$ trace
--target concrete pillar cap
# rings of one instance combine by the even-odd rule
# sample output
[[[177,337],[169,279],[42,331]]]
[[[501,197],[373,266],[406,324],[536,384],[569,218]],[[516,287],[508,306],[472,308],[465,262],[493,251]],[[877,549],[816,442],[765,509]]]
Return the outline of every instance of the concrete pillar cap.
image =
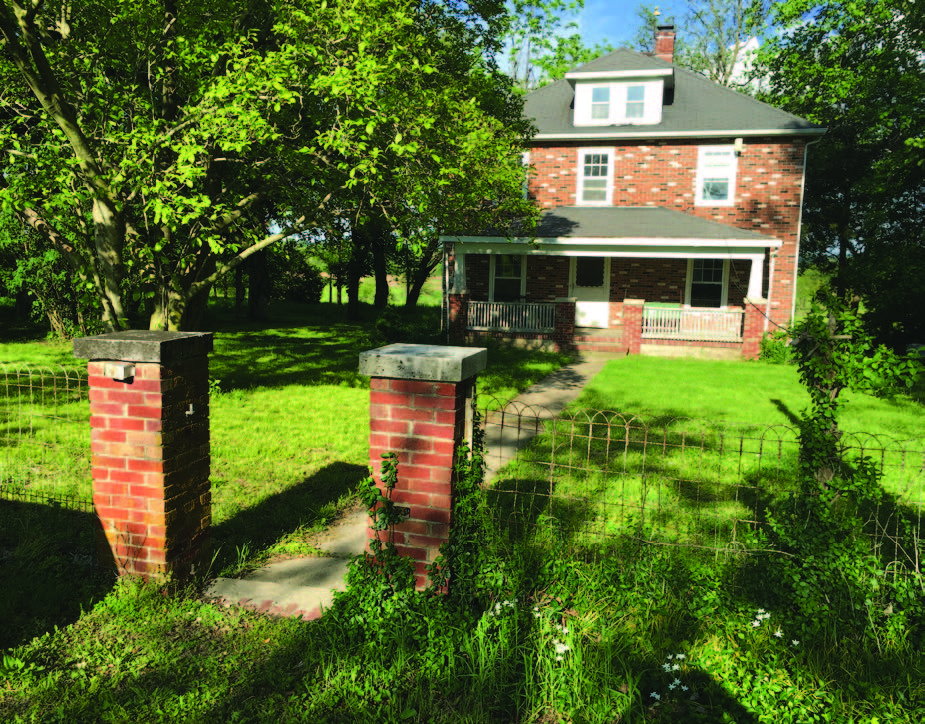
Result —
[[[433,345],[403,344],[394,344],[361,353],[359,359],[359,370],[361,374],[378,377],[446,382],[459,382],[473,377],[487,366],[487,349]]]
[[[73,353],[76,358],[92,360],[108,360],[169,365],[186,360],[208,355],[213,350],[213,334],[200,332],[177,332],[150,330],[126,330],[118,332],[75,339],[73,343]]]

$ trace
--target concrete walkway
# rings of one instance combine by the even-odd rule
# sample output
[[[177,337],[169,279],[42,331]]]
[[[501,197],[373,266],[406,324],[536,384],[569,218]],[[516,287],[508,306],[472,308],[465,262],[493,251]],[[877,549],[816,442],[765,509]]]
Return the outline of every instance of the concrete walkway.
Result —
[[[364,551],[367,538],[367,515],[365,509],[353,510],[325,531],[317,546],[324,555],[286,560],[271,564],[243,578],[218,578],[206,589],[206,595],[219,601],[226,606],[238,605],[275,616],[297,616],[307,620],[317,619],[332,602],[335,592],[346,589],[345,580],[348,560]],[[578,396],[584,387],[602,368],[611,355],[585,355],[582,360],[560,368],[520,395],[505,409],[503,426],[498,412],[487,413],[485,423],[486,477],[488,481],[536,435],[536,419],[546,419],[556,415]],[[520,427],[515,420],[521,413],[531,423]]]

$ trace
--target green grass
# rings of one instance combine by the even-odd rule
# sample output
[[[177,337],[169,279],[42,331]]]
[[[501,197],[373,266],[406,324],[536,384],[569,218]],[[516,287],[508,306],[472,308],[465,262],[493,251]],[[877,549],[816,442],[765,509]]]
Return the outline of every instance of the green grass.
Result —
[[[210,309],[210,324],[215,331],[215,349],[210,358],[210,374],[215,391],[211,400],[214,574],[243,574],[276,556],[312,555],[311,538],[355,502],[355,487],[368,474],[369,380],[358,372],[359,354],[386,342],[376,329],[376,312],[364,305],[360,321],[347,321],[345,308],[329,305],[274,307],[272,322],[254,323],[243,320],[221,300]],[[90,496],[88,403],[73,401],[71,391],[54,393],[40,384],[42,375],[26,375],[19,388],[0,389],[3,428],[0,469],[5,484],[16,493]],[[539,363],[529,351],[499,349],[489,355],[489,367],[481,377],[479,388],[497,394],[514,395],[569,359],[548,352]],[[64,363],[72,370],[85,362],[69,358],[71,345],[36,338],[3,344],[0,353],[9,370],[22,365],[41,368]],[[14,517],[0,517],[0,556],[11,555],[19,572],[42,564],[43,548],[19,547],[20,528]],[[24,640],[49,627],[74,621],[75,608],[62,604],[60,617],[41,615],[34,626],[26,625],[30,614],[4,619],[10,632],[0,637],[0,646]],[[415,331],[430,335],[439,330],[439,309],[425,307],[399,317]],[[86,532],[65,536],[59,547],[66,551],[72,538],[83,541],[81,551],[93,550]],[[1,588],[20,588],[18,574]],[[105,594],[106,584],[95,595]]]
[[[678,540],[727,541],[731,531],[720,522],[745,503],[747,488],[790,473],[784,460],[772,462],[756,480],[736,452],[719,455],[716,430],[701,423],[685,436],[671,417],[716,417],[723,427],[753,433],[797,415],[803,403],[790,368],[630,357],[612,362],[572,408],[610,408],[660,424],[661,438],[613,437],[586,419],[558,450],[559,481],[553,488],[539,455],[557,436],[542,436],[506,479],[512,486],[535,484],[508,508],[502,490],[489,493],[495,527],[477,543],[490,556],[479,579],[482,592],[460,609],[442,603],[441,597],[382,597],[354,591],[318,622],[276,620],[203,601],[195,589],[176,591],[124,581],[100,598],[97,587],[68,593],[64,583],[35,594],[47,601],[59,596],[72,606],[65,617],[52,604],[39,622],[22,613],[18,631],[44,635],[15,638],[0,671],[0,719],[6,721],[549,722],[920,722],[925,714],[925,651],[921,606],[891,603],[876,589],[860,604],[870,624],[800,615],[771,556],[743,555],[743,547],[758,542],[748,529],[741,531],[739,547],[721,552],[663,545]],[[325,308],[292,308],[272,325],[247,325],[222,316],[211,372],[223,391],[212,399],[216,536],[229,551],[222,565],[231,571],[244,545],[243,569],[275,552],[303,552],[303,533],[331,517],[350,496],[365,459],[366,383],[356,372],[356,355],[373,342],[372,319],[356,325]],[[22,579],[38,560],[64,560],[60,541],[15,536],[16,513],[4,524],[5,500],[0,505],[0,550],[4,550],[0,602],[12,597],[7,562],[14,561]],[[910,400],[857,400],[851,405],[884,429],[922,440],[921,406]],[[492,350],[486,388],[515,390],[543,372],[526,352]],[[658,538],[633,514],[632,501],[661,495],[667,532]],[[72,524],[47,518],[26,524],[29,530],[68,529]],[[626,516],[619,527],[600,514],[620,505]],[[731,495],[727,479],[745,476]],[[772,615],[753,626],[760,608]]]

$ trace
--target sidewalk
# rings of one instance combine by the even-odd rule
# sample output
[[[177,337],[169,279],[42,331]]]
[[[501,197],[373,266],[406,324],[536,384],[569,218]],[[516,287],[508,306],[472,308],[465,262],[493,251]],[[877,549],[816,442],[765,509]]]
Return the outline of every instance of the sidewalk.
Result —
[[[346,588],[345,578],[349,559],[365,551],[368,517],[364,509],[351,512],[327,530],[318,547],[325,555],[287,560],[269,565],[242,579],[217,578],[206,591],[206,596],[220,600],[225,606],[238,605],[276,616],[298,616],[305,620],[317,619],[332,602],[335,592]],[[509,419],[523,414],[534,420],[554,417],[579,395],[584,387],[602,368],[611,356],[586,355],[582,360],[560,368],[518,396],[504,411],[504,427],[499,424],[500,412],[488,412],[485,423],[486,477],[487,482],[535,436],[536,428],[520,427]]]

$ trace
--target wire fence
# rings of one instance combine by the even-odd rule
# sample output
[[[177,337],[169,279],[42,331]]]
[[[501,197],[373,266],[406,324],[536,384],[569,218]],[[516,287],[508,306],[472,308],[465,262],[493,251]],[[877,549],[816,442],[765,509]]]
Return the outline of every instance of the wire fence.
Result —
[[[738,427],[716,425],[704,420],[630,416],[611,411],[580,409],[560,413],[480,396],[478,403],[483,415],[487,457],[489,507],[510,535],[518,538],[533,531],[553,531],[560,543],[586,552],[605,552],[609,541],[626,535],[649,544],[698,548],[722,554],[763,549],[767,505],[792,490],[796,479],[799,449],[796,429],[785,425]],[[897,440],[886,436],[846,433],[842,440],[846,459],[870,458],[881,472],[888,499],[867,524],[880,545],[883,555],[919,571],[919,538],[925,506],[925,441]]]
[[[57,367],[17,366],[0,364],[0,498],[57,505],[92,512],[92,496],[88,386],[86,371],[82,369]]]

